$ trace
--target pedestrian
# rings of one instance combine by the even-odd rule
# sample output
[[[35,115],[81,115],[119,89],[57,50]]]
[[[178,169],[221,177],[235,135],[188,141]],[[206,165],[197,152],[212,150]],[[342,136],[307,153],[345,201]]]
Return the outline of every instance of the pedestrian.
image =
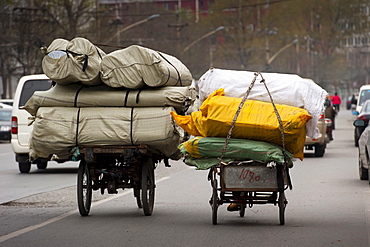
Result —
[[[325,118],[329,118],[331,121],[331,126],[329,127],[327,127],[326,132],[329,139],[331,142],[333,139],[333,131],[335,128],[335,117],[337,113],[333,106],[331,105],[331,101],[327,98],[326,97],[325,104],[325,110],[324,114]]]
[[[340,96],[339,96],[336,91],[334,95],[332,98],[332,104],[334,108],[335,108],[338,113],[340,109],[341,100]]]

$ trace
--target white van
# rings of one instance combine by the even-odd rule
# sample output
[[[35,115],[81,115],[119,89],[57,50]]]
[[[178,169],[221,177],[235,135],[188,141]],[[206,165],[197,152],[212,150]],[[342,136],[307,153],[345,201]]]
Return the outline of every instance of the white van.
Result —
[[[32,130],[32,126],[28,126],[28,119],[31,115],[24,109],[24,106],[28,100],[33,94],[36,91],[45,91],[51,88],[52,82],[46,75],[42,74],[38,74],[34,75],[23,76],[19,81],[15,93],[14,97],[12,115],[12,123],[11,134],[12,132],[11,145],[13,150],[15,154],[15,158],[18,163],[20,173],[28,173],[31,167],[31,163],[29,159],[29,142],[30,134]],[[39,159],[32,162],[32,163],[36,164],[39,169],[46,169],[48,160],[43,159]]]
[[[370,99],[370,84],[365,85],[361,86],[360,91],[359,89],[359,94],[356,107],[355,115],[358,115],[361,111],[363,105],[366,100]]]

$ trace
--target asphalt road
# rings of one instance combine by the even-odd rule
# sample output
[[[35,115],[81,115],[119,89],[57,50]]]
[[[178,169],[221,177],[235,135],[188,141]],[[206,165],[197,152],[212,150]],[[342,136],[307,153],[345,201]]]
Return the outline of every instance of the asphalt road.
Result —
[[[81,217],[77,211],[76,192],[77,163],[54,164],[44,172],[33,167],[30,174],[19,174],[9,143],[0,143],[0,200],[0,246],[155,246],[347,246],[369,246],[370,222],[370,187],[368,181],[361,181],[358,176],[357,159],[357,149],[354,145],[352,121],[353,117],[349,111],[342,110],[337,118],[334,140],[328,145],[324,157],[320,158],[313,157],[312,151],[307,151],[303,161],[296,161],[291,171],[293,190],[286,190],[288,202],[285,214],[285,226],[279,226],[279,208],[271,204],[265,205],[258,205],[248,208],[243,219],[238,213],[226,212],[226,204],[220,206],[218,212],[218,225],[212,225],[212,211],[208,202],[211,195],[211,188],[207,178],[207,171],[198,171],[179,162],[172,162],[172,168],[166,168],[161,164],[156,171],[156,180],[157,184],[154,210],[152,216],[144,216],[142,210],[137,207],[131,190],[125,190],[116,195],[101,195],[97,192],[93,192],[93,202],[89,217]]]

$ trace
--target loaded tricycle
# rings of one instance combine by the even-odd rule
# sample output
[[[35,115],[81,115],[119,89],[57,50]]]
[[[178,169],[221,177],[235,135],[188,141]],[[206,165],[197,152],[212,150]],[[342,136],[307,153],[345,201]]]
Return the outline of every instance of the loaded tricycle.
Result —
[[[288,188],[293,189],[288,171],[293,165],[293,157],[303,158],[303,147],[306,134],[305,123],[312,118],[305,109],[281,104],[275,104],[263,77],[260,73],[256,73],[246,93],[243,98],[225,96],[224,88],[218,89],[208,96],[207,100],[203,102],[199,112],[192,115],[190,120],[180,116],[185,129],[195,137],[181,144],[180,148],[185,155],[185,163],[192,166],[196,166],[198,170],[209,170],[208,179],[211,183],[212,191],[210,202],[212,209],[212,223],[217,225],[217,210],[219,206],[229,202],[228,211],[239,211],[240,216],[244,216],[246,207],[251,207],[256,204],[273,204],[279,207],[280,225],[285,225],[285,210],[287,203],[284,191]],[[262,78],[261,84],[263,84],[271,102],[264,102],[256,100],[247,100],[259,74]]]
[[[156,164],[163,160],[166,166],[169,166],[168,159],[158,152],[149,149],[147,145],[142,145],[122,146],[82,146],[78,147],[79,156],[80,162],[78,171],[77,190],[78,208],[81,216],[87,216],[90,210],[92,198],[92,191],[100,190],[102,195],[106,189],[109,194],[114,194],[118,193],[117,189],[123,189],[132,188],[138,207],[143,209],[144,215],[148,216],[152,214],[154,202],[155,188],[155,178],[154,171]]]
[[[223,162],[210,168],[208,178],[211,182],[212,190],[212,195],[210,200],[210,204],[212,208],[212,220],[213,224],[217,224],[217,208],[224,203],[230,203],[229,207],[233,205],[238,210],[241,217],[244,217],[246,207],[251,207],[256,204],[271,204],[278,205],[279,209],[279,215],[280,225],[285,225],[285,209],[287,202],[284,192],[290,185],[289,173],[285,164],[277,164],[273,167],[270,167],[266,164],[251,160],[247,161],[233,161],[227,163]]]

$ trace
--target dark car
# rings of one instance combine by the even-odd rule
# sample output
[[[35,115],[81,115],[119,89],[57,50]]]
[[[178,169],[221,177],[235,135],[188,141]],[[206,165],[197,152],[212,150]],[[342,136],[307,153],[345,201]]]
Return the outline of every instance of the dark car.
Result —
[[[370,118],[370,100],[366,100],[365,103],[364,103],[360,113],[356,112],[354,112],[354,114],[358,115],[356,120],[359,119],[363,120],[364,122],[364,126],[355,126],[354,134],[355,146],[358,147],[358,144],[359,138],[364,130],[367,126],[369,122]]]
[[[358,95],[354,94],[352,95],[347,98],[346,105],[347,110],[351,110],[356,108],[357,101],[358,99]]]
[[[369,163],[370,143],[370,126],[366,127],[365,121],[361,119],[357,119],[353,123],[355,127],[360,127],[364,128],[364,130],[361,135],[358,142],[359,157],[358,158],[359,176],[361,180],[368,180],[369,178]]]
[[[0,108],[0,140],[5,140],[10,141],[11,139],[11,121],[12,109],[4,108]]]

